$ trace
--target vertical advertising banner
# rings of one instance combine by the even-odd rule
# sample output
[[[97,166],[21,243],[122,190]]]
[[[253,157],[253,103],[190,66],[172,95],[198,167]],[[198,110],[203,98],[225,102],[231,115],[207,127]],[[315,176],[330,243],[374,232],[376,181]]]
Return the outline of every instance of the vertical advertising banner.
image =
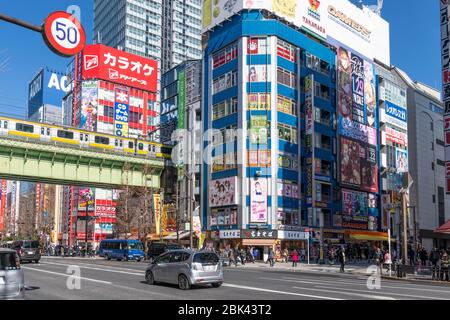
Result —
[[[80,122],[80,128],[89,131],[96,131],[97,129],[98,100],[98,83],[95,81],[85,81],[82,85],[81,107]]]
[[[121,137],[127,137],[128,135],[129,111],[130,97],[128,89],[122,88],[115,88],[115,96],[114,119],[114,127],[115,135]]]
[[[306,204],[312,206],[315,201],[314,197],[315,187],[314,183],[315,171],[315,167],[312,160],[314,156],[315,143],[314,134],[314,75],[309,75],[305,77],[305,103],[306,125],[305,131],[306,137],[306,144],[309,154],[307,158],[307,175],[306,198]]]
[[[252,144],[258,144],[267,145],[268,141],[268,124],[267,117],[263,115],[259,115],[257,116],[253,116],[252,115],[250,123],[251,121],[250,127],[251,125],[250,134],[250,140]]]
[[[444,126],[444,135],[448,137],[450,130],[450,125],[448,121],[450,117],[450,42],[449,21],[450,9],[449,11],[450,4],[448,0],[440,0],[440,15],[441,37],[441,47],[442,69],[442,98],[444,105]],[[450,195],[450,170],[447,169],[450,167],[450,145],[446,144],[445,148],[446,160],[446,193]]]
[[[0,180],[1,184],[0,185],[1,189],[0,187],[0,232],[1,234],[4,230],[4,213],[3,204],[6,200],[6,194],[4,194],[3,184],[3,180]]]
[[[258,178],[260,179],[251,179],[251,192],[250,223],[267,223],[268,216],[267,189],[268,179],[264,179]]]
[[[178,129],[185,129],[185,124],[186,104],[185,106],[186,98],[186,90],[185,71],[181,71],[178,76]],[[178,160],[179,158],[178,165],[178,181],[182,180],[184,177],[184,156],[185,152],[184,147],[185,139],[182,139],[179,143],[178,149],[179,151]]]
[[[156,234],[160,235],[161,219],[161,198],[160,194],[156,194],[156,192],[153,196],[153,205],[155,216],[155,222],[156,230]]]

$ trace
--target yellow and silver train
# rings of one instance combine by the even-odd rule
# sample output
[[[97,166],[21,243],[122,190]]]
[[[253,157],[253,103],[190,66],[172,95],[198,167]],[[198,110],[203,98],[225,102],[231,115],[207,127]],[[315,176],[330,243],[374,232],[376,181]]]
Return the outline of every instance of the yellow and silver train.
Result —
[[[46,143],[69,145],[75,147],[107,151],[135,155],[152,158],[166,158],[170,157],[170,151],[165,151],[166,147],[159,143],[132,138],[120,137],[109,134],[100,133],[87,131],[71,127],[34,122],[5,117],[0,116],[0,137],[4,136],[14,139],[23,139],[40,141]]]

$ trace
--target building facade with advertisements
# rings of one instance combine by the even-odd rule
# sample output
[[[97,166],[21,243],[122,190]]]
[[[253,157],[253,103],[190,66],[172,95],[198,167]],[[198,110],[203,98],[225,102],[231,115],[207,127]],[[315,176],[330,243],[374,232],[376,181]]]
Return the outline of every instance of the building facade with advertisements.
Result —
[[[155,104],[156,98],[158,65],[156,61],[98,44],[86,46],[68,66],[68,73],[73,81],[73,90],[63,99],[63,116],[64,124],[90,131],[115,135],[117,145],[123,143],[120,137],[129,137],[143,139],[148,139],[155,130],[158,122],[158,116]],[[90,219],[88,225],[88,241],[98,241],[112,235],[112,226],[116,221],[115,215],[118,196],[118,191],[86,187],[85,188],[63,187],[63,221],[68,225],[58,237],[65,242],[72,245],[75,240],[84,241],[86,229],[86,209],[89,216],[95,216],[96,220]],[[133,150],[135,146],[125,146]]]
[[[180,214],[181,224],[184,228],[184,222],[189,222],[189,198],[189,188],[193,188],[195,202],[194,209],[200,205],[200,190],[199,185],[200,181],[201,147],[201,85],[202,81],[201,72],[202,60],[189,60],[180,64],[162,75],[160,126],[157,133],[162,144],[174,148],[170,150],[173,156],[167,163],[163,176],[162,186],[165,191],[165,199],[178,204]],[[194,174],[194,182],[187,176],[191,169]],[[177,145],[180,141],[185,143]],[[189,161],[187,157],[192,157]]]
[[[409,171],[414,182],[411,187],[409,201],[409,211],[410,217],[409,222],[410,238],[414,237],[415,228],[418,241],[429,251],[435,246],[439,248],[447,248],[450,243],[450,236],[446,234],[433,232],[450,219],[450,196],[445,193],[446,184],[445,147],[445,139],[450,144],[450,138],[444,134],[444,106],[440,98],[440,92],[422,83],[413,80],[402,70],[395,68],[396,73],[407,85],[408,148],[410,153],[409,162]]]
[[[205,48],[203,64],[204,80],[202,116],[203,120],[203,133],[207,139],[203,146],[205,163],[202,167],[202,225],[216,238],[220,237],[216,230],[251,230],[256,232],[241,232],[240,244],[259,246],[278,245],[292,241],[305,242],[305,233],[311,234],[312,242],[341,243],[358,239],[383,239],[388,237],[380,232],[379,115],[374,64],[375,59],[390,65],[389,24],[367,8],[360,9],[347,1],[293,1],[237,1],[232,5],[225,1],[205,1],[203,11]]]
[[[450,121],[450,24],[450,3],[446,0],[440,0],[440,14],[441,46],[442,77],[442,91],[441,98],[443,102],[444,115],[444,135],[449,138],[445,144],[445,152],[446,170],[445,174],[446,180],[445,191],[448,196],[450,192]]]
[[[400,230],[402,215],[402,191],[406,191],[407,185],[404,177],[410,173],[409,159],[408,117],[410,112],[407,98],[408,94],[408,85],[396,71],[396,67],[391,67],[378,62],[375,66],[376,73],[377,95],[380,113],[380,177],[381,199],[381,212],[379,221],[382,231],[390,231],[392,239],[396,240],[398,251],[400,243]],[[410,192],[405,193],[407,205],[411,202],[409,200]]]

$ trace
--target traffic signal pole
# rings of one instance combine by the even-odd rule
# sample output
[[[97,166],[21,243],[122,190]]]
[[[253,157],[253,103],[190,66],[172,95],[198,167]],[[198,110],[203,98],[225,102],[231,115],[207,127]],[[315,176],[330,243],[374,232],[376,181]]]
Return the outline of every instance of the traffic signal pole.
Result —
[[[42,33],[42,27],[33,25],[22,20],[5,15],[1,13],[0,14],[0,20],[1,20],[20,26],[39,33]]]

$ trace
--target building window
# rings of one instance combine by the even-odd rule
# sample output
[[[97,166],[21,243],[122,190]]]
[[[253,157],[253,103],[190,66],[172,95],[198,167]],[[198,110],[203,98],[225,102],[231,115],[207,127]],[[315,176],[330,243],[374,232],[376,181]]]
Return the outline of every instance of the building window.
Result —
[[[281,95],[278,95],[277,100],[277,110],[284,113],[290,114],[296,116],[298,115],[297,107],[297,103],[295,101]]]
[[[432,161],[431,166],[431,167],[434,172],[435,168],[435,163],[433,162]]]
[[[222,118],[235,113],[237,112],[238,104],[237,96],[230,99],[223,101],[214,105],[213,104],[212,111],[212,120],[214,121]]]
[[[278,67],[277,72],[278,83],[292,88],[296,88],[297,84],[297,80],[296,74],[293,73],[286,70],[282,68]]]
[[[212,93],[215,94],[235,86],[237,85],[238,76],[237,74],[237,70],[234,70],[222,75],[218,77],[213,80],[213,84]]]
[[[113,118],[114,116],[114,108],[106,106],[104,106],[103,111],[103,115],[106,117]]]
[[[283,58],[295,63],[296,61],[296,50],[294,46],[278,38],[277,43],[277,55]]]
[[[278,158],[278,164],[280,168],[292,170],[294,171],[298,171],[299,166],[298,155],[289,153],[279,153]]]
[[[298,133],[297,129],[291,126],[279,123],[278,124],[278,135],[279,139],[287,141],[291,143],[296,144],[298,143]]]
[[[238,54],[237,44],[235,43],[221,50],[213,55],[213,69],[215,69],[228,63],[236,59]]]

